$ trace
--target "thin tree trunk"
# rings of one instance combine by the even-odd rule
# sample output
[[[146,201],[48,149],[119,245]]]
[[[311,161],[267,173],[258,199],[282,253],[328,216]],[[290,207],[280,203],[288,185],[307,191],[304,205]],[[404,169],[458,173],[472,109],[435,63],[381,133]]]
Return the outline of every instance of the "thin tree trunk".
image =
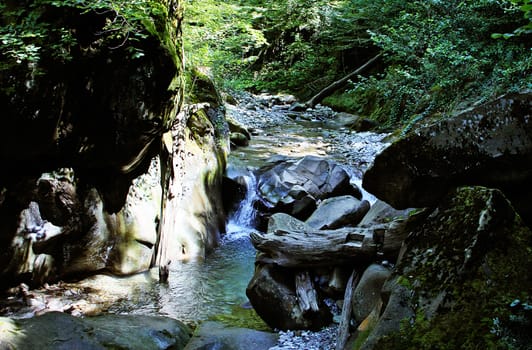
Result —
[[[378,58],[382,56],[382,53],[379,53],[354,71],[348,74],[342,78],[332,83],[328,86],[323,89],[306,102],[306,106],[313,107],[320,102],[326,97],[330,95],[345,85],[348,81],[350,79],[361,72],[375,62]]]
[[[318,312],[319,310],[317,294],[311,279],[308,271],[297,273],[295,277],[296,294],[298,298],[298,302],[303,313],[310,311],[314,312]]]
[[[355,287],[358,282],[358,277],[355,269],[351,275],[348,280],[344,296],[344,300],[342,310],[341,320],[339,326],[336,346],[336,350],[344,350],[345,347],[350,334],[349,329],[351,317],[352,310],[352,306],[353,292]]]

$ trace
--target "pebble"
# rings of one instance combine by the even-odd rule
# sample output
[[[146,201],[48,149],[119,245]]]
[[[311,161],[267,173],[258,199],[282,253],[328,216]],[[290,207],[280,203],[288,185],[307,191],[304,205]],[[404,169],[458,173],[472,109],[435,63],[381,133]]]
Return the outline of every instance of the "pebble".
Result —
[[[275,347],[272,347],[268,350],[328,350],[335,349],[336,345],[337,330],[337,325],[334,325],[315,332],[309,331],[280,331],[278,343]]]

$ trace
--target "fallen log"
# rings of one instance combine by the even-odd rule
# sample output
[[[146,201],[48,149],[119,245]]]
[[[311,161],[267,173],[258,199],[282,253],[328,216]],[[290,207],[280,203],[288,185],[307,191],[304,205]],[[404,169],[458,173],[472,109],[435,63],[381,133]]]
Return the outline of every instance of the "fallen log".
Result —
[[[261,252],[257,257],[257,262],[266,263],[272,263],[286,267],[315,267],[350,264],[373,261],[377,259],[395,259],[407,233],[400,223],[394,222],[387,224],[381,224],[366,228],[358,227],[342,228],[334,230],[319,230],[308,228],[301,230],[291,230],[277,229],[268,233],[259,233],[255,232],[250,235],[251,241],[255,248]]]
[[[342,78],[332,83],[323,89],[315,95],[309,100],[305,104],[306,106],[313,107],[320,102],[326,97],[330,95],[337,90],[346,85],[349,80],[361,72],[368,67],[380,57],[382,56],[382,53],[379,53],[354,71],[348,74]]]
[[[344,300],[342,308],[341,320],[338,329],[338,334],[337,339],[336,350],[344,350],[350,335],[349,329],[352,311],[353,292],[357,284],[359,279],[355,270],[354,269],[347,283],[345,292],[344,296]]]

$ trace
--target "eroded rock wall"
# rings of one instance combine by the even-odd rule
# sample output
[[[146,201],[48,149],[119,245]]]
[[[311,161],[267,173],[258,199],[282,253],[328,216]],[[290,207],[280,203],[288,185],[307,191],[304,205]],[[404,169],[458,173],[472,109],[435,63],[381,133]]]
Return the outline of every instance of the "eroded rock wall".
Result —
[[[226,151],[221,140],[224,123],[223,110],[218,106],[200,108],[193,112],[183,110],[183,75],[180,40],[181,7],[178,1],[161,1],[156,10],[134,26],[109,31],[107,25],[125,15],[117,10],[88,10],[77,4],[63,5],[31,1],[23,3],[11,3],[2,16],[2,23],[16,20],[14,13],[32,14],[49,28],[59,28],[72,39],[65,47],[69,57],[59,57],[49,48],[61,41],[51,29],[49,38],[38,38],[38,44],[44,48],[38,60],[17,62],[5,51],[1,51],[0,104],[3,110],[0,122],[0,238],[0,273],[4,287],[23,281],[36,284],[66,276],[78,277],[104,270],[119,274],[130,274],[150,267],[156,252],[165,206],[161,205],[167,193],[168,178],[174,176],[181,195],[182,221],[172,217],[178,228],[192,226],[197,246],[213,247],[222,228],[223,212],[218,194],[225,163]],[[176,167],[170,171],[166,166],[169,161]],[[173,140],[182,140],[179,146],[171,144]],[[177,242],[176,233],[172,232],[172,240]]]

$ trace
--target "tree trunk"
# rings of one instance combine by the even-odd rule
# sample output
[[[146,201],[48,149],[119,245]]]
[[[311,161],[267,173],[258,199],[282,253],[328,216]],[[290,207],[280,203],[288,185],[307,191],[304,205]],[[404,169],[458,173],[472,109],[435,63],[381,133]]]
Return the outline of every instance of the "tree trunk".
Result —
[[[337,265],[351,265],[358,262],[369,262],[377,258],[395,259],[407,233],[400,223],[394,222],[388,224],[376,225],[369,228],[356,227],[333,230],[297,230],[289,231],[278,229],[270,233],[251,233],[250,237],[255,248],[261,252],[257,257],[257,262],[278,264],[279,266],[304,268]]]
[[[352,311],[352,306],[353,292],[358,282],[358,277],[355,269],[353,271],[347,283],[343,302],[341,320],[338,329],[338,334],[337,339],[336,350],[344,350],[345,347],[350,334],[349,329]]]
[[[382,56],[382,53],[379,53],[354,71],[348,74],[342,78],[332,83],[328,86],[323,89],[304,104],[309,107],[313,107],[320,102],[326,97],[329,96],[337,90],[344,86],[348,81],[350,79],[361,72],[368,67],[380,57]]]
[[[314,287],[308,271],[297,273],[295,277],[296,294],[298,298],[298,302],[301,309],[303,313],[310,311],[315,312],[319,312],[318,300],[316,291]]]

